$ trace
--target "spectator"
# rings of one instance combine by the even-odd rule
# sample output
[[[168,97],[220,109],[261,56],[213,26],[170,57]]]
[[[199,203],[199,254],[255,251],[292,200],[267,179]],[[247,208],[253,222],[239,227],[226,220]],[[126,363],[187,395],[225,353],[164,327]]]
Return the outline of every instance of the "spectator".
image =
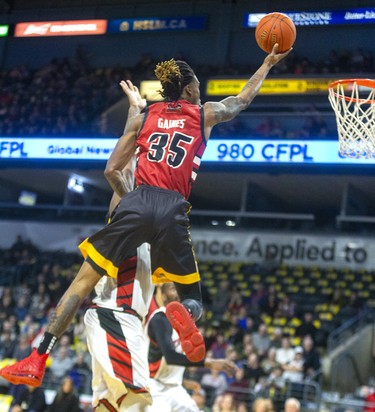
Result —
[[[303,348],[304,362],[304,377],[311,377],[319,371],[320,367],[320,357],[319,353],[315,348],[313,339],[309,336],[305,336],[302,343]]]
[[[235,398],[231,395],[233,394],[226,393],[217,397],[216,398],[214,404],[212,408],[212,412],[236,412]]]
[[[12,358],[16,345],[15,337],[14,339],[10,331],[4,331],[0,336],[0,357],[1,359]]]
[[[64,378],[54,399],[48,410],[50,412],[80,412],[82,411],[79,405],[79,398],[75,395],[74,391],[74,387],[73,380],[68,377]]]
[[[262,360],[261,365],[266,374],[268,375],[275,367],[280,366],[276,359],[276,355],[277,351],[276,348],[271,347],[268,351],[267,353],[267,357],[266,358]]]
[[[69,354],[68,348],[66,346],[61,346],[51,354],[52,362],[50,369],[52,374],[52,377],[55,383],[60,383],[63,377],[67,375],[73,367],[75,360]]]
[[[13,412],[45,412],[46,406],[45,394],[42,388],[26,385],[21,389],[15,399],[13,400],[10,411]]]
[[[257,353],[253,353],[248,356],[247,362],[244,366],[245,370],[245,378],[249,381],[251,386],[253,386],[258,382],[260,378],[266,375],[264,371],[260,365],[259,364],[259,359]]]
[[[294,316],[295,312],[296,305],[294,301],[287,295],[285,295],[281,301],[279,303],[278,311],[278,315],[285,318],[290,319]]]
[[[294,350],[291,346],[289,337],[286,336],[282,338],[281,344],[281,348],[280,348],[276,350],[276,361],[281,365],[283,365],[287,364],[293,360],[294,358],[295,351]]]
[[[234,288],[233,287],[231,294],[230,300],[228,304],[228,310],[232,313],[238,313],[241,309],[245,309],[245,313],[246,315],[246,310],[244,306],[243,298],[242,295],[238,289]]]
[[[259,398],[255,400],[252,406],[252,411],[255,412],[275,412],[275,409],[273,403],[270,399],[260,398]]]
[[[262,312],[263,312],[265,305],[267,295],[267,291],[263,283],[258,283],[254,285],[254,290],[249,299],[248,300],[247,307],[248,305],[248,311],[250,315],[257,315]]]
[[[32,296],[31,300],[31,304],[29,310],[29,314],[37,321],[41,322],[45,320],[48,307],[49,307],[50,299],[44,283],[39,283],[37,288],[37,292]]]
[[[199,389],[201,390],[195,391],[193,392],[192,397],[193,399],[196,403],[198,407],[201,412],[210,412],[210,410],[208,406],[206,404],[206,393],[204,389]]]
[[[271,343],[271,347],[278,349],[282,347],[283,332],[281,327],[275,327],[274,326],[273,331],[270,337]]]
[[[283,375],[284,372],[282,367],[281,366],[277,366],[272,369],[267,379],[267,382],[269,387],[273,387],[276,391],[282,391],[285,386],[285,379]]]
[[[285,380],[297,383],[302,383],[303,381],[304,375],[303,371],[304,369],[303,348],[299,346],[295,348],[295,354],[293,360],[287,364],[282,365],[284,371],[283,376]]]
[[[315,340],[318,329],[314,326],[313,321],[313,314],[310,312],[306,312],[303,317],[303,320],[301,325],[296,328],[295,336],[301,338],[302,340],[305,336],[310,335],[315,342]]]
[[[213,320],[217,320],[217,321],[221,322],[224,314],[227,311],[228,305],[231,299],[230,285],[228,281],[226,280],[222,280],[219,284],[219,288],[217,293],[220,298],[221,299],[215,299],[211,305],[211,309],[213,313]]]
[[[217,359],[220,358],[225,358],[226,356],[226,351],[228,347],[228,343],[227,343],[224,335],[221,331],[216,335],[216,339],[214,343],[211,345],[210,350],[212,353],[212,357]]]
[[[202,386],[206,389],[210,388],[214,393],[215,397],[224,393],[227,388],[227,384],[226,379],[219,371],[212,369],[211,368],[210,372],[204,374],[200,382]]]
[[[86,335],[87,337],[86,329],[84,323],[84,315],[82,314],[78,314],[76,317],[76,323],[75,323],[73,331],[75,339],[81,342],[86,342]]]
[[[253,333],[252,337],[254,347],[255,347],[259,356],[264,356],[267,352],[270,347],[271,343],[271,342],[270,338],[268,334],[267,327],[265,324],[261,324],[260,326],[259,324],[258,332]]]
[[[235,398],[238,401],[248,402],[249,388],[249,383],[248,379],[245,378],[245,371],[243,367],[239,367],[235,372],[235,378],[233,382],[231,382],[227,389],[227,392],[232,394]]]
[[[285,401],[285,405],[284,412],[300,412],[301,410],[301,405],[298,399],[294,398],[289,398]]]
[[[91,368],[85,359],[86,352],[79,352],[77,354],[75,362],[72,367],[70,373],[70,377],[73,381],[75,387],[79,390],[84,389],[84,385],[91,380]]]
[[[32,349],[28,339],[28,335],[23,334],[19,336],[17,344],[15,346],[12,357],[15,359],[20,360],[30,355]]]
[[[279,310],[279,305],[280,305],[278,297],[274,288],[270,288],[270,289],[265,301],[264,310],[265,313],[273,319]]]

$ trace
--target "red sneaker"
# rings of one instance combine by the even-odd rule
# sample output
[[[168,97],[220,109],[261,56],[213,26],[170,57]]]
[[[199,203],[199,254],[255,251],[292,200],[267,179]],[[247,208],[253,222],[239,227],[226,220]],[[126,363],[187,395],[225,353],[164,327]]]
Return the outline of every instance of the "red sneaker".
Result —
[[[187,358],[193,362],[198,362],[204,359],[206,352],[204,340],[202,335],[197,328],[191,316],[185,307],[179,302],[170,302],[166,308],[166,315],[173,328],[176,330],[180,338],[182,348]]]
[[[45,370],[46,361],[48,357],[48,354],[44,354],[40,355],[35,348],[34,348],[31,354],[26,358],[4,368],[0,370],[0,376],[13,384],[24,384],[37,387],[41,385],[44,376]]]

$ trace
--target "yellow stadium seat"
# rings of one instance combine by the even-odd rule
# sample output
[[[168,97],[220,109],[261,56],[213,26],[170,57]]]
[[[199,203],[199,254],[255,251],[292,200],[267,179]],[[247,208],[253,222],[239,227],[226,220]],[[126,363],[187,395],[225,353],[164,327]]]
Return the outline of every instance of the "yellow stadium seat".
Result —
[[[269,277],[265,277],[267,278],[265,279],[267,283],[273,284],[277,282],[277,278],[274,276],[267,276]]]
[[[301,325],[302,323],[302,321],[298,318],[295,317],[293,318],[289,321],[289,326],[297,327]]]
[[[328,306],[330,305],[326,304],[317,304],[315,307],[315,311],[318,312],[324,312],[328,311]]]
[[[299,291],[299,286],[297,285],[288,285],[286,289],[287,293],[298,293]]]
[[[330,312],[320,312],[319,315],[319,319],[324,320],[331,321],[333,318],[333,314]]]
[[[287,319],[285,317],[281,317],[279,318],[274,318],[272,323],[273,323],[274,326],[285,326],[287,323]]]
[[[355,280],[355,275],[352,273],[347,273],[349,274],[345,274],[343,277],[343,279],[347,281],[351,281],[351,282]]]
[[[278,269],[276,272],[277,275],[281,277],[284,277],[288,275],[288,271],[284,269]]]
[[[339,277],[338,276],[336,272],[330,272],[326,274],[326,278],[330,280],[335,280]]]
[[[313,325],[318,329],[320,329],[321,325],[321,324],[320,320],[317,319],[313,321]]]
[[[293,337],[290,341],[292,345],[292,346],[296,347],[294,346],[300,346],[301,344],[301,339],[297,337]]]
[[[329,309],[332,313],[336,315],[340,310],[340,306],[338,305],[331,305],[330,304]]]
[[[282,330],[283,334],[286,335],[294,336],[295,334],[295,328],[290,327],[286,326],[287,327],[283,327]]]
[[[264,314],[264,315],[261,316],[262,321],[267,325],[271,325],[272,319],[273,318],[269,316]]]
[[[315,271],[311,273],[310,276],[312,278],[316,279],[320,279],[321,277],[321,273],[317,271],[316,273]]]

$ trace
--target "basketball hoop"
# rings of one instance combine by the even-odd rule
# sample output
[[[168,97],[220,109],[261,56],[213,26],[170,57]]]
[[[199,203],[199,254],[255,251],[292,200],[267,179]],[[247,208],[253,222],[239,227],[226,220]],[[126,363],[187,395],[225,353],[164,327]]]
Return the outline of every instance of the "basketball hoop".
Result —
[[[375,80],[367,79],[346,79],[336,81],[330,84],[328,88],[329,92],[329,100],[335,113],[339,140],[339,151],[342,156],[353,158],[375,158]]]

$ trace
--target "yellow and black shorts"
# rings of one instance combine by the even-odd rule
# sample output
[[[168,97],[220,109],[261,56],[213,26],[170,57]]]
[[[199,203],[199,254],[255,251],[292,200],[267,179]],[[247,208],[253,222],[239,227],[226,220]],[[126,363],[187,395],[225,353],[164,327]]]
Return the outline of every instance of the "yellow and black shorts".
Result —
[[[88,238],[79,245],[82,254],[99,274],[117,277],[118,269],[122,261],[132,256],[137,247],[146,242],[150,244],[152,274],[154,283],[161,283],[171,281],[184,284],[191,284],[199,281],[200,279],[192,243],[190,237],[189,213],[192,206],[178,192],[145,185],[141,185],[131,192],[124,195],[111,218],[110,223],[105,227]]]

